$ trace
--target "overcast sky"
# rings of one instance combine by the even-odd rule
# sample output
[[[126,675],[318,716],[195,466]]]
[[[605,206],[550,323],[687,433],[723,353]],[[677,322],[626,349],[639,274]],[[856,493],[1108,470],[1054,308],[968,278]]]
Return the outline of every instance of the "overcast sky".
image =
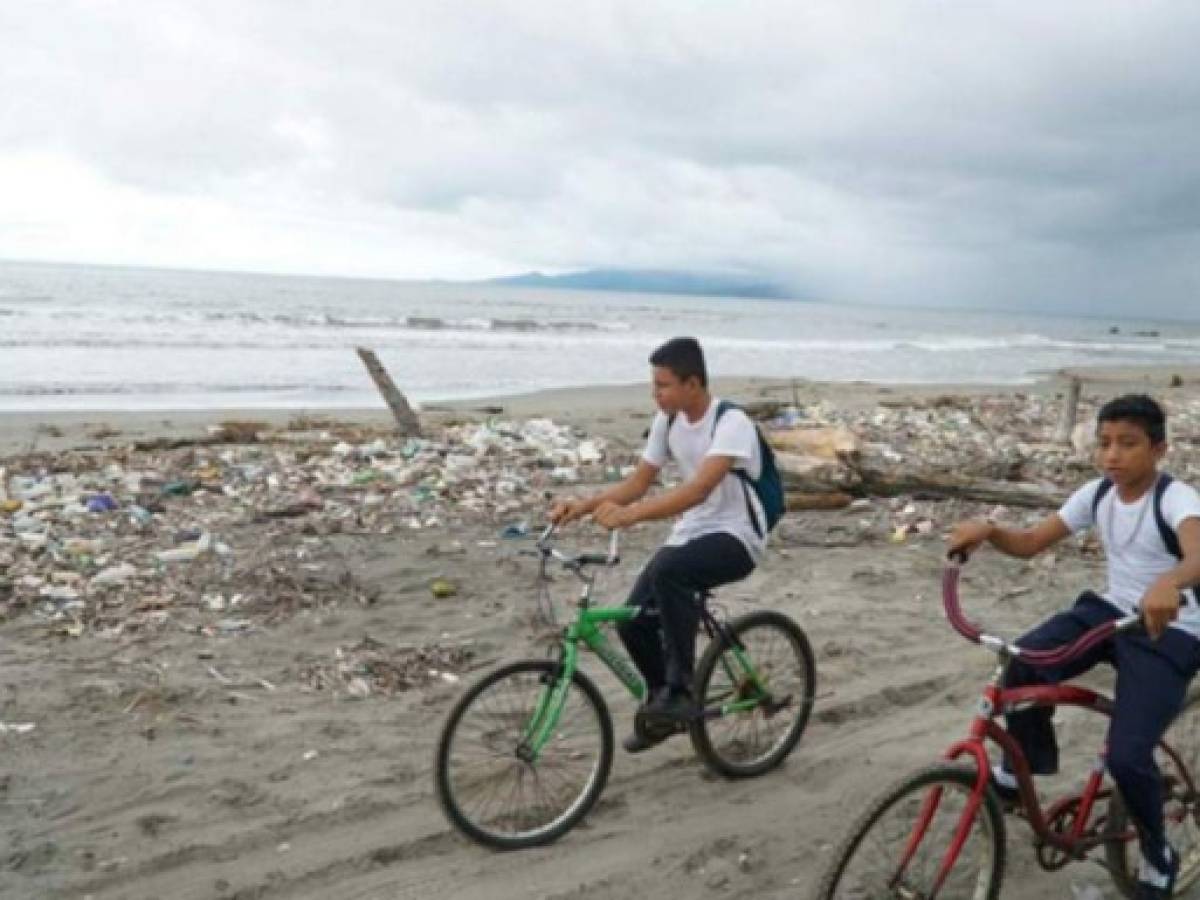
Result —
[[[833,301],[919,303],[1196,317],[1200,310],[1200,4],[1151,2],[958,3],[810,2],[417,2],[127,2],[13,2],[0,5],[0,257],[373,276],[476,278],[536,269],[555,272],[602,266],[730,271],[779,280],[801,296]]]

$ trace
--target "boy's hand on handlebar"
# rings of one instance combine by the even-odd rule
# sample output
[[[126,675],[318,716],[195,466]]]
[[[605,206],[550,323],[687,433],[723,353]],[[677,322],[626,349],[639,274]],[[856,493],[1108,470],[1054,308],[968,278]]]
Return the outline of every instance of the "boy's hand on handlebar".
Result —
[[[947,541],[947,555],[958,553],[969,555],[989,538],[995,527],[993,523],[985,520],[970,520],[957,523]]]
[[[637,518],[631,507],[623,506],[610,502],[604,502],[593,512],[593,519],[602,526],[611,530],[627,527],[636,523]]]
[[[1165,631],[1170,622],[1176,619],[1180,604],[1179,588],[1169,579],[1158,579],[1141,599],[1140,607],[1147,632],[1154,639],[1159,638]]]
[[[580,518],[587,513],[585,502],[581,499],[576,497],[565,497],[558,499],[552,504],[548,514],[549,520],[555,525],[561,526]]]

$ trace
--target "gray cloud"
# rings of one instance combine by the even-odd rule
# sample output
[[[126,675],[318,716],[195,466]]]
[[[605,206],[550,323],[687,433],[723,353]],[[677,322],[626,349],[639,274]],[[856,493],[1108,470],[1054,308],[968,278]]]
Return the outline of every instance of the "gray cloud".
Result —
[[[1194,65],[1200,10],[1169,3],[1066,2],[1053,4],[833,3],[405,3],[297,4],[260,0],[254,4],[88,3],[0,9],[0,177],[68,159],[94,177],[93,205],[112,192],[125,230],[91,238],[72,222],[70,197],[35,222],[0,213],[0,255],[52,256],[63,245],[95,260],[377,274],[451,277],[602,266],[735,270],[788,281],[801,293],[832,300],[952,304],[1193,316],[1200,274],[1200,78]],[[196,203],[232,227],[187,251],[143,236],[163,230],[194,238]],[[104,221],[93,208],[75,218]]]

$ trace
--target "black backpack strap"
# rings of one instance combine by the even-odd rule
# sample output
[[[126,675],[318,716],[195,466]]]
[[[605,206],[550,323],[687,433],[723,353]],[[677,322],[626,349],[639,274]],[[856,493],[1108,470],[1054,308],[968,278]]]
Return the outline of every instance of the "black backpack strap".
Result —
[[[666,446],[667,458],[671,458],[670,438],[670,434],[673,426],[678,414],[676,411],[668,414],[667,418],[668,422],[664,438],[664,442]]]
[[[715,436],[715,432],[721,418],[725,413],[731,409],[738,409],[737,405],[729,401],[722,400],[718,403],[714,419],[712,433],[709,437]]]
[[[1109,478],[1105,477],[1100,481],[1092,501],[1091,510],[1094,524],[1097,520],[1098,509],[1102,498],[1113,488],[1113,481]]]
[[[1159,478],[1154,489],[1153,508],[1156,524],[1165,547],[1171,555],[1178,559],[1182,559],[1182,552],[1177,535],[1166,520],[1162,510],[1162,500],[1166,491],[1174,479],[1169,474],[1163,473]]]

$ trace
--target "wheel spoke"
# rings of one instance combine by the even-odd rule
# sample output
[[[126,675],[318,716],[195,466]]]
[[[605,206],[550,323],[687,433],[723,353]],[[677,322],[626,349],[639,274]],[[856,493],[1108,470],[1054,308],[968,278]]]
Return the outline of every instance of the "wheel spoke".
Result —
[[[917,774],[892,791],[861,821],[836,855],[819,893],[822,900],[864,900],[868,898],[926,898],[932,896],[939,871],[954,839],[964,821],[964,813],[972,792],[974,775],[961,770],[956,773],[942,769]],[[946,900],[988,900],[1000,876],[1003,836],[998,812],[981,805],[968,823],[966,841],[937,896]],[[927,823],[923,831],[917,823]]]
[[[439,794],[453,821],[478,840],[502,846],[526,846],[551,840],[572,823],[594,800],[611,759],[611,728],[596,702],[575,680],[569,685],[561,715],[535,759],[523,741],[543,696],[552,687],[544,681],[555,670],[550,662],[531,661],[500,669],[472,688],[451,716],[439,750]]]
[[[793,697],[791,702],[779,708],[756,705],[749,709],[706,720],[702,726],[709,748],[708,758],[720,769],[730,774],[753,774],[777,764],[792,748],[806,724],[809,710],[804,698],[811,698],[816,687],[813,683],[811,653],[800,629],[786,617],[773,613],[753,613],[732,623],[753,669],[753,676],[743,668],[732,648],[727,647],[719,657],[714,656],[702,666],[701,677],[707,679],[703,692],[706,708],[728,703],[763,700],[760,688],[766,688],[769,698]]]

